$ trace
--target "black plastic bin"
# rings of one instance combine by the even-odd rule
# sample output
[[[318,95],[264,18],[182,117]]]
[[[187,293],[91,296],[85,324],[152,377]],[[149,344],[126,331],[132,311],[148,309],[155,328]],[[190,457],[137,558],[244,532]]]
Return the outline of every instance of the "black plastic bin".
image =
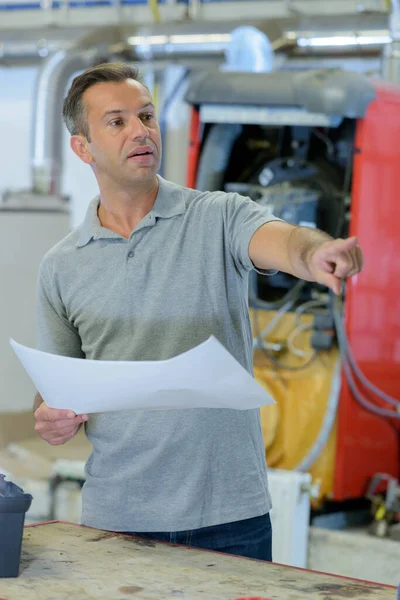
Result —
[[[23,493],[25,492],[12,482],[5,481],[4,475],[0,474],[0,577],[18,577],[20,564],[22,540],[25,518],[25,514],[28,510],[32,501],[32,495]]]

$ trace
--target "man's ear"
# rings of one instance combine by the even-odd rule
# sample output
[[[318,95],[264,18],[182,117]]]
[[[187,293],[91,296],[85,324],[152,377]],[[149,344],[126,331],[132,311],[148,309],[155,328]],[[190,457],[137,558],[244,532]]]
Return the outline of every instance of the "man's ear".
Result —
[[[70,146],[73,151],[84,163],[89,164],[93,163],[93,157],[89,149],[87,139],[82,135],[72,135],[70,139]]]

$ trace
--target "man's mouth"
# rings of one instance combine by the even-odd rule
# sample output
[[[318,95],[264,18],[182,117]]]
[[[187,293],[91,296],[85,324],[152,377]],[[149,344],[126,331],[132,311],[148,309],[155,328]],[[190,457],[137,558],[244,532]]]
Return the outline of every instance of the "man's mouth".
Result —
[[[154,152],[153,148],[150,146],[142,146],[137,148],[130,153],[129,152],[128,158],[132,158],[138,156],[152,155]]]

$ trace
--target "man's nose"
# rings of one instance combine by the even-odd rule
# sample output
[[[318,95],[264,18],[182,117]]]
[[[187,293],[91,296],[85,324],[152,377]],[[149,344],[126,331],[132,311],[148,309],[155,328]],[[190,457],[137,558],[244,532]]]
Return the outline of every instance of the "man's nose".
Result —
[[[130,134],[132,139],[144,139],[149,137],[149,132],[146,126],[143,122],[140,117],[133,116],[130,123]]]

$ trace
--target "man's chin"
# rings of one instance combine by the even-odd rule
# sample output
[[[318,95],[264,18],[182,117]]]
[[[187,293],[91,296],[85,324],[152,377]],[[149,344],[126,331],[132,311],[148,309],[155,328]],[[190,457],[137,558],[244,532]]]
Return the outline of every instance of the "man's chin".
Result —
[[[157,180],[157,170],[153,168],[152,169],[148,168],[142,168],[137,170],[133,173],[129,174],[127,178],[129,182],[133,185],[143,183],[148,183]]]
[[[144,178],[149,179],[147,178],[155,177],[161,165],[157,164],[147,165],[136,165],[134,170],[131,170],[131,175],[133,179],[139,179]]]

